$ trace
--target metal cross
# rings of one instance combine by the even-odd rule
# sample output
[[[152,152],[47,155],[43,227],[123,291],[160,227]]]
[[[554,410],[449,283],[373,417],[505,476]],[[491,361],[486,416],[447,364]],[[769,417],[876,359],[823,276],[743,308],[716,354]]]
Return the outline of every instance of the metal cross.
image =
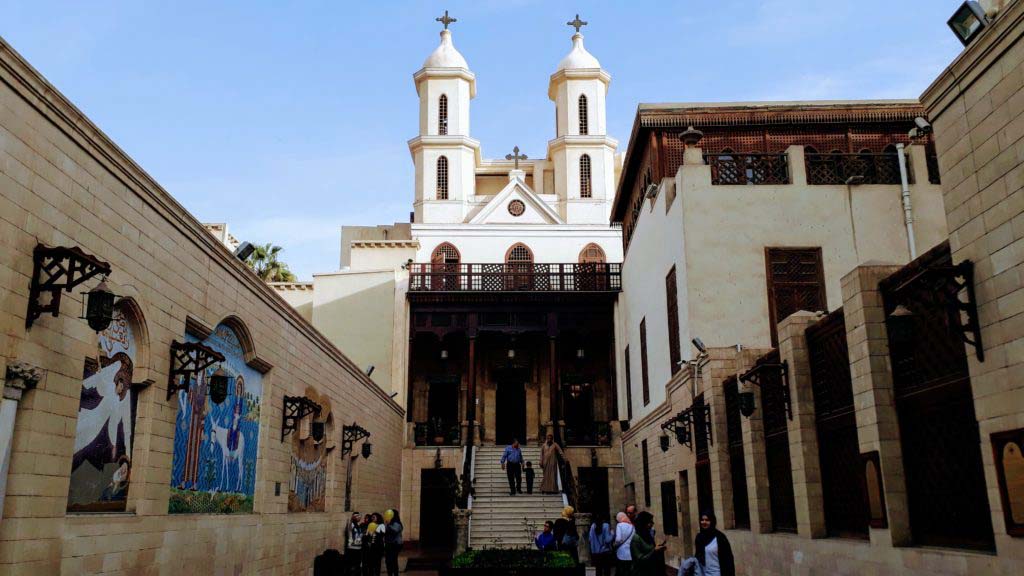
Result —
[[[514,169],[519,170],[519,160],[527,160],[527,155],[523,154],[519,154],[520,150],[516,145],[513,150],[513,154],[506,154],[506,160],[514,160]]]
[[[448,10],[445,10],[444,16],[434,19],[437,21],[442,23],[446,31],[450,23],[457,22],[457,19],[449,17]]]
[[[588,25],[588,22],[580,20],[579,16],[580,15],[576,14],[575,19],[572,21],[567,22],[567,25],[572,26],[575,28],[576,33],[579,33],[581,28],[586,25]]]

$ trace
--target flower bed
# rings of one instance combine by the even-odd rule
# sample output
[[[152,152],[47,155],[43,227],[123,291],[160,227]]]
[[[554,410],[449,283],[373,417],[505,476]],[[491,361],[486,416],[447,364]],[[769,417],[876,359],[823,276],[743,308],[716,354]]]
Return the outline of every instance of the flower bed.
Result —
[[[562,552],[544,552],[537,550],[514,550],[486,549],[484,550],[470,550],[454,558],[450,567],[441,570],[441,576],[522,576],[531,575],[554,576],[581,576],[585,574],[585,566],[576,565],[569,554]]]

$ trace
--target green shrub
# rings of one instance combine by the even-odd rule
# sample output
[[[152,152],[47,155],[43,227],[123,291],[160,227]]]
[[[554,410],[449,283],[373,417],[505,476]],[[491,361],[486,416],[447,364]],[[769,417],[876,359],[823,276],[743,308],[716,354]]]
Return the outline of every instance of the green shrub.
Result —
[[[576,566],[572,558],[567,552],[546,552],[538,550],[522,550],[487,549],[483,550],[469,550],[452,559],[452,568],[570,568]]]

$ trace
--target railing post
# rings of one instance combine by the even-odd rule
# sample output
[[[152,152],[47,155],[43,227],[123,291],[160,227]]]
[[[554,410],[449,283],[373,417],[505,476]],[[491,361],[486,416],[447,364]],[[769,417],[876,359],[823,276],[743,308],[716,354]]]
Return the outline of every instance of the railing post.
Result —
[[[789,169],[790,183],[794,185],[807,185],[808,181],[807,175],[805,149],[800,145],[792,145],[787,147],[786,153]]]

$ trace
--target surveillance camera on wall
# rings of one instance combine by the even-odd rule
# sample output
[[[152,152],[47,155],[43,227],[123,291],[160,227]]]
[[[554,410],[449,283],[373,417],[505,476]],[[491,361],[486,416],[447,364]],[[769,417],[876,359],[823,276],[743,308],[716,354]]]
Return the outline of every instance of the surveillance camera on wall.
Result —
[[[917,117],[914,120],[916,126],[908,132],[908,136],[913,139],[925,136],[933,132],[933,127],[924,117]]]
[[[240,244],[234,251],[234,255],[240,260],[244,261],[254,252],[256,247],[251,242],[245,241]]]
[[[694,347],[702,354],[707,354],[707,350],[706,347],[700,338],[695,337],[691,341]]]
[[[652,183],[647,186],[645,190],[645,198],[655,198],[657,195],[658,185]]]

